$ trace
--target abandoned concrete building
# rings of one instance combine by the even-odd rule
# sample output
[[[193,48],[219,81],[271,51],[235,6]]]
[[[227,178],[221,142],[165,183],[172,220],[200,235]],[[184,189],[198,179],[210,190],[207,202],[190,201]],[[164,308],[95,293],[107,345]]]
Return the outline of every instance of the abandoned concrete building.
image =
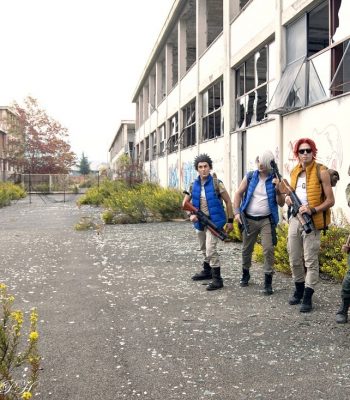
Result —
[[[122,120],[118,129],[114,137],[109,150],[109,168],[114,176],[118,167],[117,166],[118,159],[123,155],[133,156],[134,143],[135,137],[135,121],[127,120]]]
[[[150,178],[164,186],[186,189],[196,174],[193,167],[193,158],[200,153],[207,153],[212,157],[215,171],[232,194],[247,171],[254,168],[256,157],[261,150],[270,149],[274,152],[283,176],[287,178],[293,165],[292,146],[298,138],[307,137],[314,139],[318,147],[318,161],[339,171],[341,179],[335,190],[336,206],[348,212],[344,197],[349,161],[344,150],[350,147],[347,112],[350,106],[350,0],[175,0],[134,92],[133,101],[136,105],[136,126],[134,156],[143,166]]]
[[[13,160],[14,152],[17,152],[17,158],[20,153],[24,146],[20,145],[24,143],[24,138],[23,131],[20,126],[19,115],[9,107],[4,106],[0,106],[0,181],[6,181],[10,179],[16,180],[16,175],[22,171],[22,168]]]

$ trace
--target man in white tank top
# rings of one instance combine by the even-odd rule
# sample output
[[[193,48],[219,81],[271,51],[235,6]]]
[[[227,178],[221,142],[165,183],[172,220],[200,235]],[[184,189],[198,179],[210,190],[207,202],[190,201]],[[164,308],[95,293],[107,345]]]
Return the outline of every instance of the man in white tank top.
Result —
[[[247,227],[243,231],[242,264],[242,277],[239,284],[243,287],[247,286],[250,279],[250,269],[252,262],[252,255],[259,232],[264,253],[264,294],[269,295],[273,294],[272,285],[272,280],[274,261],[274,248],[276,236],[275,229],[278,222],[278,206],[284,206],[284,197],[279,190],[279,183],[272,172],[271,163],[274,158],[272,151],[264,151],[257,159],[257,170],[249,173],[244,177],[238,189],[234,195],[234,208],[235,220],[240,224],[246,221],[245,226]]]

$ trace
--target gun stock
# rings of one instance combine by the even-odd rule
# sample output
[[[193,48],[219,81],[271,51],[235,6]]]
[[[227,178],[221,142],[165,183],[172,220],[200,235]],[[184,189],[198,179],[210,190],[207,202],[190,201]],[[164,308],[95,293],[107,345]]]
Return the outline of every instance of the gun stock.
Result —
[[[183,210],[188,211],[192,213],[197,216],[199,222],[204,226],[208,228],[213,235],[219,238],[219,239],[223,241],[228,238],[228,236],[226,232],[222,229],[218,228],[202,211],[193,206],[190,202],[186,201],[187,202],[184,202],[182,206]]]

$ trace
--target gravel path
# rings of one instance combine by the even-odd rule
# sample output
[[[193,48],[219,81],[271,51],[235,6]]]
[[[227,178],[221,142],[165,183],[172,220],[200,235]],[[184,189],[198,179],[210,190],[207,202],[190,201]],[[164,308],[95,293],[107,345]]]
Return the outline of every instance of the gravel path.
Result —
[[[297,306],[288,306],[287,301],[292,285],[290,277],[277,273],[274,278],[274,295],[267,297],[262,294],[262,266],[254,265],[250,287],[239,287],[240,267],[240,244],[219,243],[225,288],[219,291],[207,292],[201,282],[192,282],[190,276],[198,270],[201,258],[195,234],[188,222],[178,222],[112,226],[103,226],[98,230],[76,232],[73,227],[83,216],[92,218],[100,225],[99,210],[91,207],[76,207],[73,202],[66,203],[42,200],[33,196],[31,205],[27,199],[0,210],[0,254],[1,260],[0,281],[5,282],[16,298],[15,307],[28,311],[35,305],[39,310],[40,349],[43,359],[37,400],[100,399],[106,400],[143,398],[151,400],[182,399],[194,400],[205,399],[225,400],[262,399],[318,399],[344,400],[349,398],[350,359],[349,354],[350,324],[338,325],[334,322],[339,301],[340,285],[321,280],[314,296],[314,312],[305,315],[300,313]]]

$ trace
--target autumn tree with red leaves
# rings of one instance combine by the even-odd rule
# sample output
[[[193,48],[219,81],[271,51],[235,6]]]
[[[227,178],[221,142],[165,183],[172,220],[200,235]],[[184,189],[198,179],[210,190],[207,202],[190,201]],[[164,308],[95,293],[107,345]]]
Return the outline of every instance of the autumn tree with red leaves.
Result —
[[[18,115],[20,129],[24,140],[22,140],[16,135],[10,135],[8,144],[9,148],[9,162],[20,167],[24,173],[39,174],[67,174],[71,168],[76,162],[76,155],[71,150],[71,145],[67,142],[68,134],[68,130],[52,118],[43,110],[39,108],[37,100],[31,97],[26,97],[23,108],[16,103],[12,106]]]

